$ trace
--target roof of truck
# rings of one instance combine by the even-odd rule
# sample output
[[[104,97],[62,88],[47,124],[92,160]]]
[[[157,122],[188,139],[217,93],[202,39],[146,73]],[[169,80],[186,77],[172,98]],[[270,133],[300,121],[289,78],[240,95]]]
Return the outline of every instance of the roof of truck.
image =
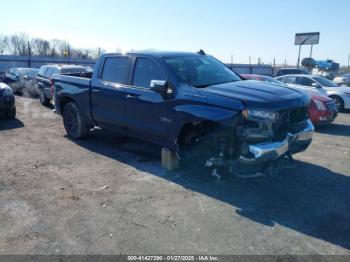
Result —
[[[173,51],[159,51],[151,50],[148,50],[144,51],[135,51],[127,52],[126,54],[145,55],[155,56],[160,57],[171,57],[188,56],[199,56],[200,54],[196,52],[191,52]],[[115,55],[118,53],[113,53],[111,54],[104,54],[107,55]]]

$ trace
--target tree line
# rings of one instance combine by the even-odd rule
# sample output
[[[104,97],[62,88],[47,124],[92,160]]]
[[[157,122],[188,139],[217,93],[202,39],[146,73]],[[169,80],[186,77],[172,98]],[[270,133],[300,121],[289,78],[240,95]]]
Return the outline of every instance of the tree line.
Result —
[[[0,55],[30,56],[58,57],[65,57],[85,59],[96,59],[100,54],[105,52],[105,50],[101,48],[75,48],[71,46],[69,42],[63,40],[55,39],[49,41],[44,39],[38,38],[30,38],[27,34],[21,33],[10,35],[0,35]]]

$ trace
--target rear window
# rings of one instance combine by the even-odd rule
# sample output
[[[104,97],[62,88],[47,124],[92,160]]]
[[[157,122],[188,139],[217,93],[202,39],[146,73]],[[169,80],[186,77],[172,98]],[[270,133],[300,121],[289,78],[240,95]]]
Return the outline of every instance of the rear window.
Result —
[[[101,79],[108,82],[118,83],[122,83],[123,84],[127,83],[129,70],[129,57],[124,56],[122,57],[116,57],[106,58],[101,76]]]
[[[43,76],[44,76],[47,69],[47,66],[44,66],[40,67],[38,74],[38,75]]]

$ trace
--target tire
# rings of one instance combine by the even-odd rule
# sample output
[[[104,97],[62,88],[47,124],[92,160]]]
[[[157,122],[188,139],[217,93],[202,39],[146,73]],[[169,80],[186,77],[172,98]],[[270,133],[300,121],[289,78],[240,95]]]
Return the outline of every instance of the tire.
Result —
[[[85,137],[88,133],[88,129],[85,118],[82,115],[76,104],[73,102],[69,102],[64,106],[63,113],[63,123],[68,136],[74,139],[81,139]]]
[[[5,117],[9,119],[14,119],[16,116],[16,108],[14,108],[9,110],[5,113]]]
[[[39,91],[39,95],[40,103],[44,106],[49,106],[50,104],[50,99],[47,98],[43,90],[41,90]]]
[[[338,96],[330,96],[330,99],[331,97],[334,101],[339,112],[343,112],[344,110],[344,102],[342,98]]]

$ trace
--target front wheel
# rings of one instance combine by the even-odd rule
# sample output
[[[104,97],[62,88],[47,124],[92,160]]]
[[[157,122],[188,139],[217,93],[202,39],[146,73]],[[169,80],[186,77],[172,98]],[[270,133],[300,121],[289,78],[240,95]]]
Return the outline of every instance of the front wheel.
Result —
[[[64,106],[63,113],[63,123],[66,131],[69,137],[76,139],[80,139],[85,137],[88,133],[88,128],[85,119],[80,112],[77,106],[74,102],[70,102]]]
[[[338,111],[340,112],[344,111],[344,102],[342,98],[338,96],[331,96],[331,97],[334,101]]]

